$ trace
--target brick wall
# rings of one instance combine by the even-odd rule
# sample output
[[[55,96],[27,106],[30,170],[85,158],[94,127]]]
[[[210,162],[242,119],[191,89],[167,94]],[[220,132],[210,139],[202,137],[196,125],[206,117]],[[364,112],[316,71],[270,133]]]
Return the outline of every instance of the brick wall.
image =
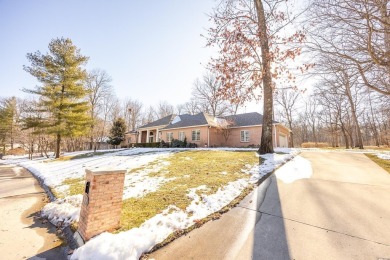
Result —
[[[114,171],[108,170],[102,170],[94,171],[86,170],[86,182],[90,182],[89,194],[84,193],[84,196],[80,214],[79,226],[78,231],[84,240],[85,241],[105,231],[111,231],[118,228],[120,225],[120,220],[122,201],[123,190],[125,174],[125,170]]]

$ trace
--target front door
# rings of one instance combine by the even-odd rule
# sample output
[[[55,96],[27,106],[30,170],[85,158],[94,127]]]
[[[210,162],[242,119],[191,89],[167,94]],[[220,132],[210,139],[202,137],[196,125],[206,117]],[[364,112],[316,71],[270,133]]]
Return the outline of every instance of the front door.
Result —
[[[146,131],[142,131],[141,136],[141,143],[146,143],[147,132]]]

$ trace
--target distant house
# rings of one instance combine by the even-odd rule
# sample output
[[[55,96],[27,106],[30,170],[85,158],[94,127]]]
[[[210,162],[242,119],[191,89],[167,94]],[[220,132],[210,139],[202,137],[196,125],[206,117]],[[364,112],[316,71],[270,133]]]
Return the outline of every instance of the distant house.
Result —
[[[142,126],[132,136],[137,136],[137,143],[147,143],[163,141],[168,143],[175,139],[184,141],[185,137],[188,143],[195,143],[200,147],[238,147],[259,146],[260,144],[263,116],[257,112],[220,117],[213,117],[205,113],[201,113],[194,115],[187,114],[181,115],[170,115]],[[290,135],[290,130],[278,122],[273,121],[273,138],[275,147],[288,147]]]

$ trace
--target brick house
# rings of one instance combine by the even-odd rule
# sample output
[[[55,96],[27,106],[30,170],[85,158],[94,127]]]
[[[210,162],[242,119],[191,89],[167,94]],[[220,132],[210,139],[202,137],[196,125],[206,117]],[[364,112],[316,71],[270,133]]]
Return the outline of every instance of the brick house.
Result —
[[[258,113],[255,112],[221,117],[213,117],[205,113],[201,113],[194,115],[187,114],[181,115],[170,115],[140,127],[137,132],[137,143],[143,143],[158,142],[162,140],[169,143],[174,139],[178,139],[182,141],[186,138],[188,143],[195,143],[200,147],[241,147],[256,146],[260,145],[263,116]],[[290,135],[290,130],[279,122],[273,121],[273,135],[274,147],[288,147]]]

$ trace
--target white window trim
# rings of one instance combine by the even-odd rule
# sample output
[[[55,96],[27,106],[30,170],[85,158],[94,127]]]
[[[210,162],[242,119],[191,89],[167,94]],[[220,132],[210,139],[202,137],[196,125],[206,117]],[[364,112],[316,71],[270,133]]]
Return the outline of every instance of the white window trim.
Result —
[[[167,142],[172,142],[173,138],[173,132],[167,132]]]
[[[200,133],[200,129],[195,129],[197,130],[192,130],[191,133],[191,137],[192,141],[196,142],[200,142]],[[198,137],[199,137],[199,139],[193,139],[193,132],[195,132],[195,138]],[[199,135],[197,135],[197,132],[199,132]]]
[[[184,141],[185,137],[185,132],[184,131],[180,131],[178,134],[178,138],[180,141]],[[182,133],[182,137],[181,135]]]
[[[250,141],[250,135],[249,130],[241,130],[240,133],[240,142],[245,143],[251,142]],[[244,139],[242,137],[242,132],[244,132]],[[247,134],[246,136],[245,134],[246,132]],[[246,138],[247,140],[247,141],[245,140]]]

